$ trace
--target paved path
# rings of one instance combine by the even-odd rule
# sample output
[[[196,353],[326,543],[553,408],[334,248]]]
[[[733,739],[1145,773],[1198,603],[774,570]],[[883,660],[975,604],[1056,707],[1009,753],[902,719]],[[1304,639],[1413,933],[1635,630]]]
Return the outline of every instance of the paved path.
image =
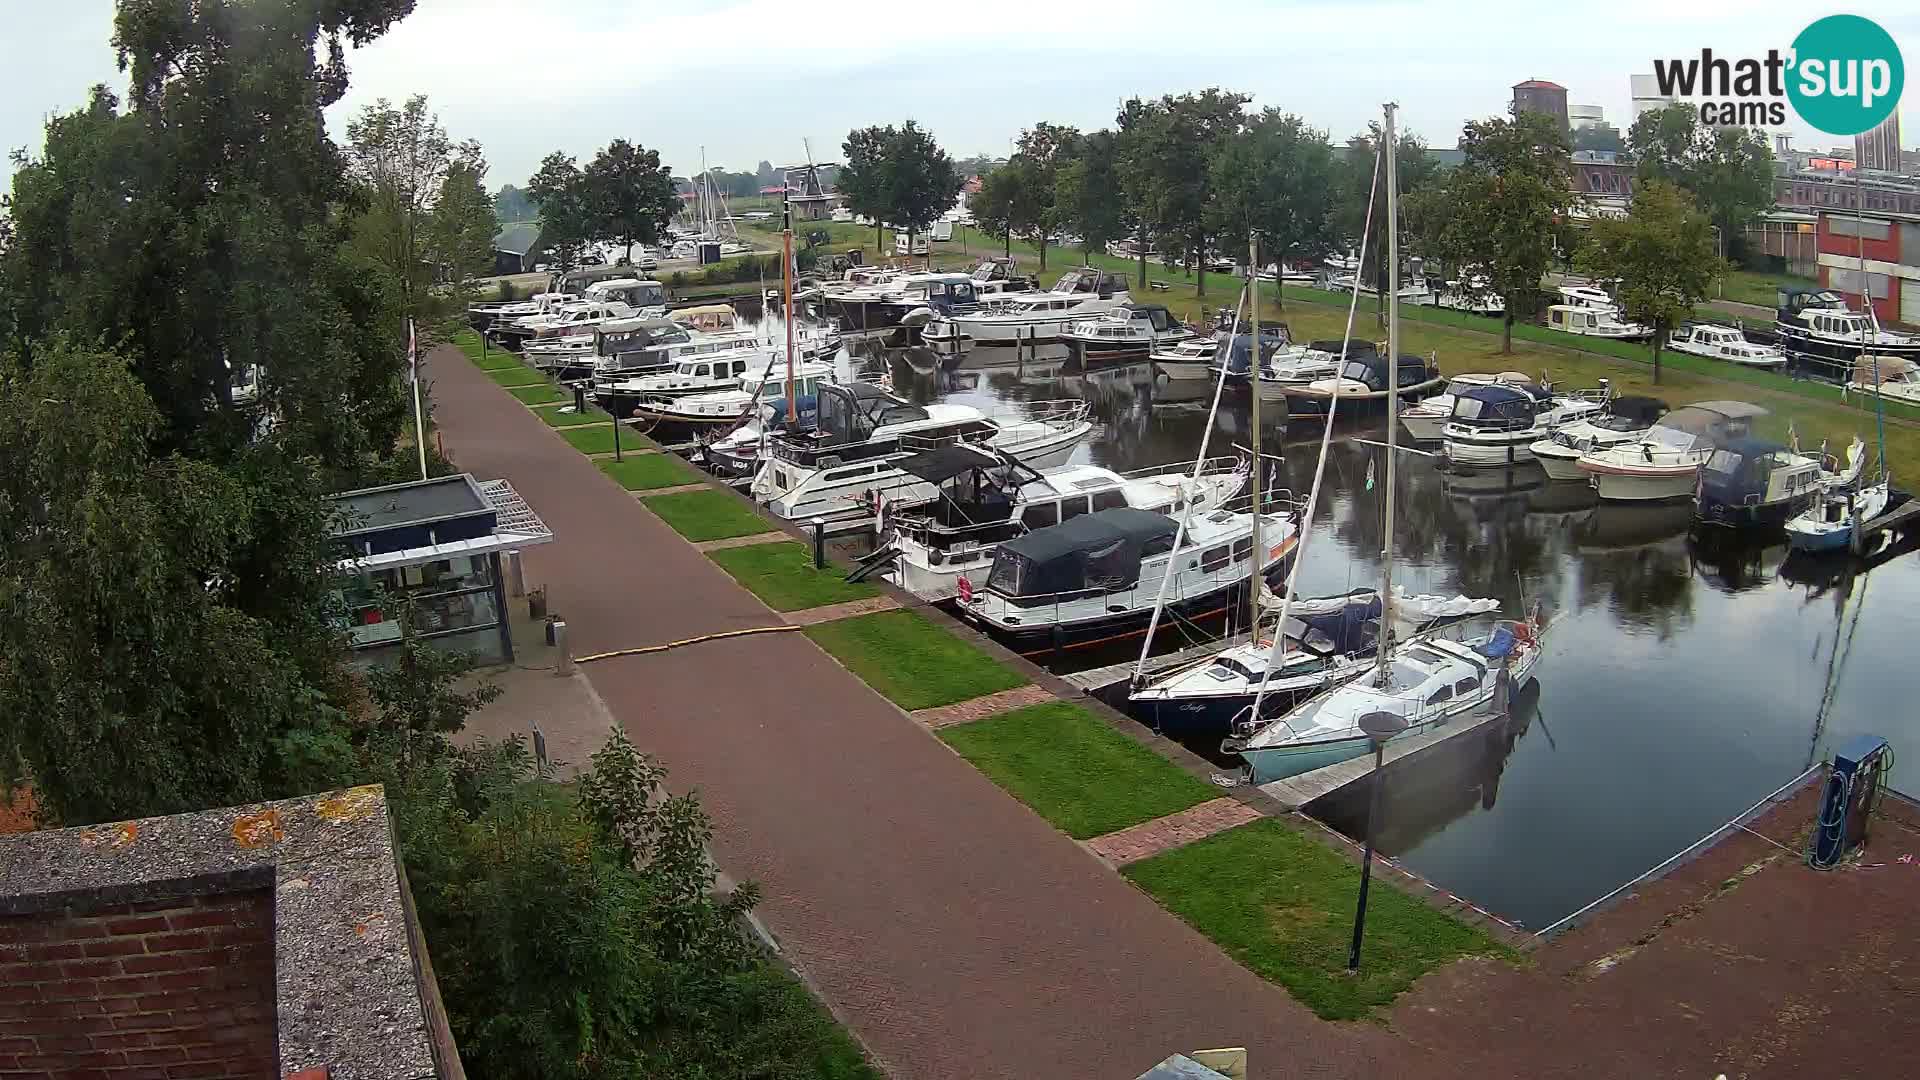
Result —
[[[1262,818],[1261,812],[1234,799],[1223,797],[1200,804],[1182,811],[1087,840],[1087,847],[1116,866],[1129,865],[1169,850],[1187,845],[1226,830]]]
[[[777,633],[607,661],[585,668],[593,687],[636,742],[671,767],[675,787],[696,787],[715,821],[717,859],[736,877],[761,881],[767,894],[759,913],[792,959],[893,1076],[921,1079],[1002,1077],[1131,1078],[1175,1050],[1246,1044],[1261,1077],[1399,1075],[1389,1059],[1406,1048],[1376,1027],[1320,1023],[1279,989],[1253,976],[993,784],[798,634]],[[507,477],[554,531],[554,542],[525,553],[527,584],[547,586],[552,609],[567,620],[576,655],[651,644],[778,621],[771,613],[450,347],[431,358],[438,423],[454,460],[482,477]]]

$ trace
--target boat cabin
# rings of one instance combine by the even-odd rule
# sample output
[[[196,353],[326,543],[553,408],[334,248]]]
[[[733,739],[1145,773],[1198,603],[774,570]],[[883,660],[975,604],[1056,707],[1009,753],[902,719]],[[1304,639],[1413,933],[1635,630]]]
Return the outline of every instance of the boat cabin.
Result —
[[[1816,460],[1794,453],[1782,444],[1760,438],[1744,437],[1726,441],[1711,453],[1701,468],[1699,499],[1703,512],[1716,505],[1733,508],[1776,505],[1812,493],[1817,485],[1819,466]]]
[[[1783,288],[1777,291],[1777,315],[1784,319],[1798,316],[1815,311],[1831,311],[1845,313],[1850,311],[1845,300],[1839,293],[1824,289]]]
[[[843,462],[896,454],[903,448],[921,450],[948,443],[991,438],[998,429],[972,409],[968,418],[945,424],[936,423],[932,412],[866,383],[822,384],[818,389],[816,425],[810,430],[783,435],[770,445],[775,457],[799,466],[829,468]],[[884,429],[911,426],[914,446],[906,447],[906,431],[893,438],[874,438]]]
[[[1529,384],[1486,384],[1467,387],[1455,395],[1448,424],[1483,431],[1518,431],[1532,428],[1540,411],[1547,406],[1550,399],[1544,390]]]
[[[1767,410],[1744,402],[1730,401],[1709,401],[1681,407],[1666,414],[1649,430],[1646,441],[1667,449],[1679,450],[1722,445],[1749,437],[1752,419],[1767,414]]]
[[[1164,305],[1156,304],[1128,303],[1119,310],[1129,322],[1146,323],[1156,334],[1170,331],[1178,325]]]
[[[1681,326],[1673,332],[1671,339],[1674,346],[1686,345],[1701,349],[1718,349],[1748,344],[1744,334],[1736,329],[1718,325],[1697,325],[1688,323]]]
[[[689,343],[692,339],[686,328],[674,320],[662,318],[636,318],[630,319],[609,320],[600,324],[595,331],[596,353],[603,357],[614,357],[656,349],[661,347]]]
[[[705,333],[727,332],[736,329],[738,322],[734,309],[728,304],[709,304],[675,310],[668,313],[668,319],[683,327]]]
[[[1903,358],[1887,356],[1862,355],[1855,362],[1849,382],[1856,389],[1871,388],[1877,385],[1883,387],[1903,387],[1920,393],[1920,367],[1915,361]]]
[[[1117,275],[1090,267],[1074,268],[1061,276],[1050,291],[1057,294],[1068,294],[1081,297],[1095,295],[1102,299],[1111,299],[1115,294],[1127,292],[1126,280]]]
[[[1574,286],[1562,285],[1558,290],[1561,297],[1563,306],[1591,310],[1618,310],[1618,305],[1614,298],[1602,289],[1588,286]]]
[[[1605,330],[1619,325],[1611,309],[1597,309],[1565,305],[1555,305],[1548,308],[1548,328],[1576,334],[1591,335],[1601,334]]]
[[[999,545],[985,587],[1013,604],[1051,603],[1065,594],[1114,592],[1132,588],[1139,580],[1142,560],[1172,551],[1179,523],[1166,515],[1123,507],[1078,516],[1054,526],[1035,530]]]
[[[1391,374],[1387,358],[1378,353],[1370,352],[1356,356],[1351,354],[1341,372],[1342,379],[1363,383],[1369,393],[1384,393],[1388,390]],[[1432,367],[1426,358],[1412,354],[1403,354],[1399,357],[1398,388],[1403,393],[1439,378],[1437,367]]]
[[[978,284],[970,275],[953,273],[931,275],[909,287],[910,294],[924,294],[926,305],[942,313],[948,313],[954,308],[974,305],[979,302]]]
[[[668,300],[665,288],[659,281],[631,278],[617,278],[595,283],[587,288],[586,297],[591,300],[603,300],[618,301],[637,309],[665,307]]]

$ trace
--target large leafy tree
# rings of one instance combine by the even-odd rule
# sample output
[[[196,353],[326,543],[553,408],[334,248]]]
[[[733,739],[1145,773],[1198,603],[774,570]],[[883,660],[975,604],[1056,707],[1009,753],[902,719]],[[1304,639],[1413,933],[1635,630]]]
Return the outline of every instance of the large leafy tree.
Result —
[[[1127,235],[1133,227],[1126,211],[1119,173],[1118,138],[1114,132],[1105,129],[1083,136],[1077,154],[1058,168],[1054,199],[1060,226],[1079,234],[1083,256],[1104,250],[1109,242]]]
[[[435,286],[443,282],[462,282],[480,273],[488,260],[494,210],[481,185],[487,166],[477,142],[453,143],[422,95],[416,95],[397,108],[384,98],[368,106],[346,126],[345,164],[362,208],[355,220],[355,239],[366,256],[380,265],[398,288],[405,314],[424,319],[430,316]],[[477,250],[472,238],[477,229],[486,232]]]
[[[661,164],[659,153],[617,138],[595,156],[582,173],[590,230],[594,239],[608,240],[623,245],[630,262],[634,243],[658,243],[668,219],[680,203],[674,190],[670,168]]]
[[[982,178],[979,190],[969,198],[968,207],[979,228],[988,235],[1001,237],[1005,245],[1005,252],[1011,256],[1011,244],[1017,213],[1016,204],[1023,195],[1025,179],[1017,170],[1003,167]]]
[[[893,161],[890,150],[899,135],[895,127],[875,125],[851,131],[842,145],[845,159],[835,183],[837,192],[844,197],[850,211],[873,220],[876,230],[876,247],[882,247],[882,233],[890,207]]]
[[[1744,227],[1758,214],[1774,204],[1773,156],[1764,135],[1757,130],[1699,124],[1694,107],[1678,103],[1642,115],[1634,123],[1626,139],[1635,159],[1639,181],[1664,180],[1687,190],[1713,226],[1718,227],[1723,252],[1737,250],[1744,242]]]
[[[1015,214],[1014,227],[1033,238],[1039,248],[1039,267],[1044,272],[1049,243],[1062,227],[1064,213],[1058,202],[1057,187],[1060,174],[1077,156],[1083,138],[1074,127],[1041,122],[1022,132],[1009,166],[1019,177],[1019,196],[1013,203]]]
[[[1270,107],[1250,119],[1244,132],[1226,141],[1211,164],[1213,231],[1224,238],[1258,233],[1263,262],[1301,255],[1318,257],[1331,246],[1335,167],[1333,151],[1325,134],[1307,126],[1299,117]]]
[[[1495,118],[1467,123],[1460,141],[1466,161],[1445,177],[1437,209],[1415,202],[1416,216],[1439,222],[1420,231],[1430,253],[1461,271],[1462,289],[1499,295],[1504,303],[1502,352],[1512,352],[1512,327],[1519,311],[1530,310],[1553,258],[1557,238],[1576,201],[1569,184],[1570,148],[1566,136],[1549,117],[1520,110],[1509,119]]]
[[[1383,313],[1388,280],[1386,229],[1386,190],[1383,171],[1379,183],[1374,182],[1383,136],[1381,126],[1375,122],[1365,133],[1348,138],[1343,156],[1335,170],[1336,203],[1333,212],[1334,231],[1357,245],[1365,234],[1365,248],[1358,253],[1371,277],[1377,299],[1376,310]],[[1415,133],[1403,130],[1397,134],[1395,153],[1396,177],[1398,192],[1403,198],[1434,182],[1441,168],[1428,154],[1424,140]],[[1367,231],[1370,206],[1372,227]],[[1403,253],[1409,245],[1402,242]]]
[[[950,156],[938,146],[931,133],[909,119],[897,131],[888,149],[888,216],[897,225],[905,225],[911,233],[922,231],[952,208],[964,181]]]
[[[541,209],[541,243],[555,252],[562,265],[571,265],[592,235],[592,211],[583,174],[572,156],[556,151],[544,157],[540,167],[529,180],[526,193]]]
[[[1582,270],[1596,277],[1619,279],[1618,295],[1625,316],[1654,328],[1653,345],[1654,380],[1659,382],[1661,348],[1667,336],[1705,297],[1722,270],[1708,217],[1694,207],[1687,193],[1665,180],[1647,180],[1636,186],[1626,218],[1596,220],[1577,258]]]
[[[1196,293],[1205,296],[1205,261],[1214,237],[1211,228],[1217,220],[1208,212],[1214,198],[1211,162],[1228,139],[1239,131],[1243,122],[1242,106],[1250,99],[1242,94],[1210,88],[1197,94],[1167,95],[1151,102],[1133,98],[1123,105],[1119,114],[1120,150],[1129,205],[1168,251],[1197,269]]]

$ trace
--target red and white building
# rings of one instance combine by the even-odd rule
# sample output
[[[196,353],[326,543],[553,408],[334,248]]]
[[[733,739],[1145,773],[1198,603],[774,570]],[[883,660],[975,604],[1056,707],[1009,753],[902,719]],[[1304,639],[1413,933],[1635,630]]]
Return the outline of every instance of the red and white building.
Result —
[[[1818,278],[1820,285],[1842,295],[1855,310],[1867,310],[1863,293],[1870,293],[1872,309],[1881,323],[1900,322],[1920,327],[1920,214],[1869,211],[1859,216],[1852,212],[1820,210],[1818,214],[1816,237]]]

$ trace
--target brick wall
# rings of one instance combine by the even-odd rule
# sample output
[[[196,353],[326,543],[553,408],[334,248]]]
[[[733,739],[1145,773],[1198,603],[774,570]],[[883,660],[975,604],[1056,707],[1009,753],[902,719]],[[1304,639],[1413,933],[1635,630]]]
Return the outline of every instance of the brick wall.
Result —
[[[51,913],[0,917],[0,1080],[268,1080],[278,1076],[274,999],[273,900],[270,889]]]

